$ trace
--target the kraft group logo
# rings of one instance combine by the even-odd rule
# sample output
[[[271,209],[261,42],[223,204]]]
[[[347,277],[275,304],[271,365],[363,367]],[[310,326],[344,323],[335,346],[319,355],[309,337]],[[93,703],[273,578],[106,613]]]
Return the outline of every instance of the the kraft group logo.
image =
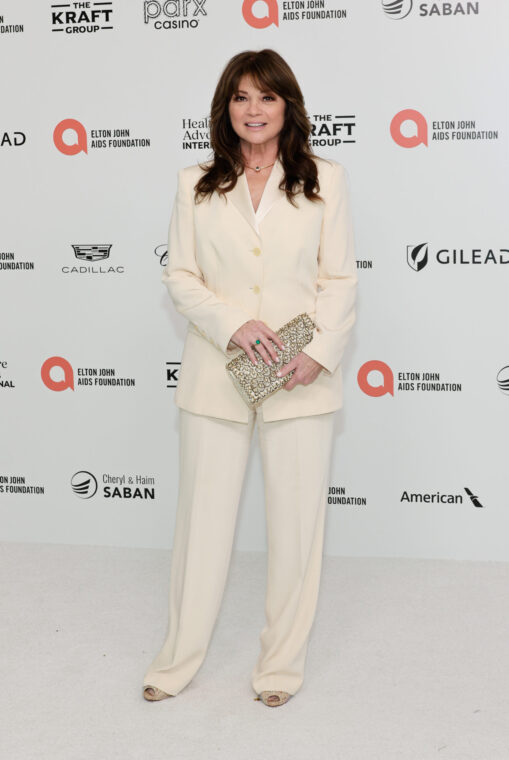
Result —
[[[496,380],[499,388],[502,393],[509,395],[509,366],[504,366],[497,374]]]
[[[67,2],[51,4],[51,32],[62,32],[72,35],[96,33],[100,31],[113,29],[112,20],[113,9],[111,0],[87,0],[83,2]]]

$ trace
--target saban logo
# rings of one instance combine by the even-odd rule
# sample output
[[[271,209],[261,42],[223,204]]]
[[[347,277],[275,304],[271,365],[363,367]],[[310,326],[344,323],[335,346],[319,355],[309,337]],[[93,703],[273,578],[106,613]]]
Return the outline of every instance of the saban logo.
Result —
[[[382,7],[385,14],[390,18],[398,20],[406,17],[411,12],[413,3],[412,0],[382,0]]]
[[[496,378],[497,384],[502,393],[509,395],[509,366],[504,366],[498,373]]]
[[[71,486],[74,494],[80,498],[85,499],[91,498],[97,492],[98,488],[97,480],[93,474],[87,471],[78,471],[71,477]]]

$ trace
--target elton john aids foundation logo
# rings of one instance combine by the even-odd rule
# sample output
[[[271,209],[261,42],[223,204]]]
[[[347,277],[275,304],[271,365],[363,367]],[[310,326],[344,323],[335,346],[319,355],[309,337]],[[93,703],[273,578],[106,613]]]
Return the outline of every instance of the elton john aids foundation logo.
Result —
[[[330,7],[337,1],[335,0],[243,0],[241,10],[245,22],[254,29],[266,29],[272,25],[279,27],[280,23],[293,22],[299,24],[307,22],[313,22],[322,21],[329,24],[334,20],[347,20],[347,8]]]
[[[87,136],[85,128],[81,122],[71,118],[67,118],[58,123],[54,129],[53,136],[53,140],[56,148],[62,153],[69,156],[77,154],[81,152],[88,153],[87,144]],[[74,136],[74,142],[69,144],[64,141],[64,134],[67,130],[71,130]]]
[[[260,16],[254,14],[253,7],[258,0],[244,0],[242,4],[242,15],[247,24],[252,27],[258,29],[263,29],[272,25],[279,26],[279,10],[277,0],[264,0],[263,2],[265,14]]]
[[[479,129],[476,119],[448,119],[431,119],[431,141],[436,143],[461,142],[473,142],[485,140],[498,140],[498,130],[490,129]],[[390,123],[390,134],[396,144],[404,148],[414,148],[420,145],[428,146],[428,122],[424,115],[415,109],[408,108],[402,110],[395,114]]]
[[[358,372],[357,380],[360,388],[367,396],[378,397],[388,394],[394,396],[394,376],[390,367],[384,362],[377,360],[372,360],[362,365]],[[376,378],[381,377],[381,382],[373,383],[373,377],[369,374],[377,372]]]
[[[404,109],[396,114],[393,118],[390,124],[390,133],[393,139],[400,147],[409,148],[413,148],[421,144],[428,145],[428,126],[425,117],[418,111],[414,109]],[[402,129],[402,125],[409,121],[413,126],[413,134],[407,135],[403,134]]]
[[[357,377],[359,388],[368,396],[378,398],[388,394],[394,397],[395,391],[400,392],[432,393],[439,392],[462,392],[462,386],[460,382],[443,381],[440,371],[418,369],[397,370],[397,383],[396,388],[394,372],[388,364],[379,360],[370,360],[360,367]]]
[[[53,142],[58,151],[67,156],[74,156],[82,152],[88,154],[89,149],[103,149],[150,148],[150,138],[131,136],[131,128],[109,128],[91,129],[88,137],[86,127],[79,120],[67,118],[60,121],[55,127],[53,133]],[[64,141],[64,134],[69,137],[70,142]]]
[[[81,388],[104,387],[135,387],[135,377],[118,377],[116,368],[110,367],[74,367],[68,360],[60,356],[52,356],[45,360],[41,367],[41,378],[45,386],[51,391],[60,392],[69,390],[75,391],[75,384]]]

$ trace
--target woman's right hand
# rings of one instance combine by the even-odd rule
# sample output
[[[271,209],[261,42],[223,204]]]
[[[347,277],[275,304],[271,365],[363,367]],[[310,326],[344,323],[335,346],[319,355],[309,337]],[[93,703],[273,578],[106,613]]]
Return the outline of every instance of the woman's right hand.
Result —
[[[270,329],[263,321],[251,319],[243,324],[231,337],[230,342],[243,349],[254,364],[258,364],[255,349],[268,365],[272,365],[272,360],[278,362],[279,358],[271,341],[273,341],[280,349],[284,349],[283,343],[277,333]],[[256,344],[256,339],[260,339],[260,343]]]

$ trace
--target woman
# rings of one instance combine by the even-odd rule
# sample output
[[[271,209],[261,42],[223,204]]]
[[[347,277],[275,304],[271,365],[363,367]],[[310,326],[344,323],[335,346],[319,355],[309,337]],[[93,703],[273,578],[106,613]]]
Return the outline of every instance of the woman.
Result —
[[[346,175],[342,164],[313,155],[309,146],[310,125],[298,83],[286,62],[272,49],[239,53],[229,61],[221,76],[212,102],[210,134],[214,158],[205,164],[186,167],[178,172],[178,187],[169,230],[168,260],[162,278],[178,312],[189,320],[175,397],[179,412],[179,494],[170,572],[169,625],[165,642],[144,676],[144,697],[152,701],[176,695],[190,682],[205,658],[223,594],[231,553],[238,505],[253,428],[258,427],[264,476],[268,545],[266,624],[261,633],[261,652],[250,679],[254,690],[268,707],[284,704],[302,685],[306,652],[319,589],[334,413],[342,404],[341,360],[355,316],[356,268]],[[313,340],[297,356],[281,368],[282,375],[292,374],[285,386],[253,411],[245,404],[225,370],[226,361],[244,350],[253,363],[279,361],[274,347],[284,348],[275,330],[301,312],[307,312],[316,324]]]

